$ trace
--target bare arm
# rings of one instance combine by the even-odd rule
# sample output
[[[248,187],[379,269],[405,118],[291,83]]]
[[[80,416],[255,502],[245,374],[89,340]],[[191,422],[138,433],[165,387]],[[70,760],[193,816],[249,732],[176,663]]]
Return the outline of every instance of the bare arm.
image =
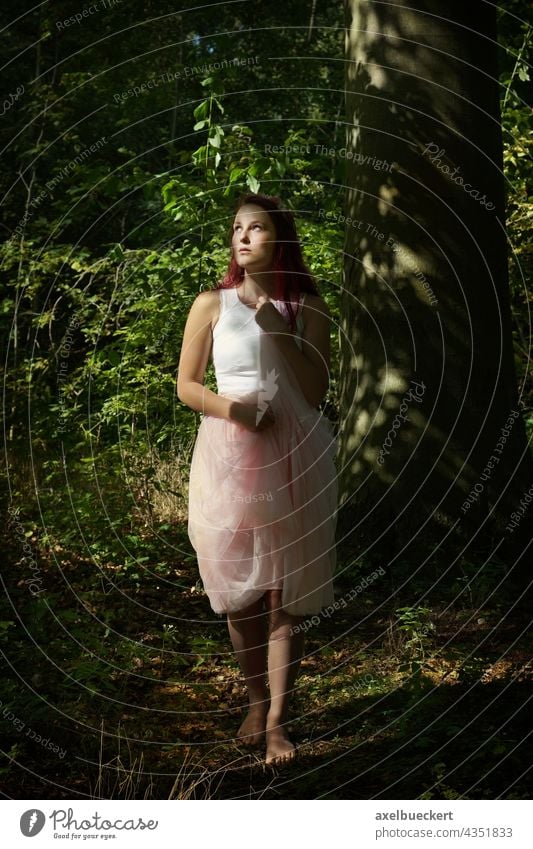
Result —
[[[328,308],[323,299],[318,296],[307,295],[303,306],[305,319],[304,330],[302,334],[302,351],[296,344],[293,336],[284,334],[276,334],[272,336],[281,351],[291,364],[306,399],[311,406],[316,408],[326,395],[329,384],[330,354],[330,314]]]
[[[212,343],[212,330],[213,300],[210,293],[205,292],[198,295],[192,305],[185,326],[177,377],[177,394],[180,400],[192,409],[203,414],[221,418],[231,419],[230,412],[234,401],[220,396],[203,385]]]

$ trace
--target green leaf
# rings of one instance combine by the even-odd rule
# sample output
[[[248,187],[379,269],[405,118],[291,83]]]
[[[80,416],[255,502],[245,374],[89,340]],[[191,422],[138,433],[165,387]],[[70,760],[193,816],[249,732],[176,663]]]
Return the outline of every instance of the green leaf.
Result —
[[[193,111],[194,117],[199,120],[208,117],[209,113],[209,101],[205,100],[198,105]]]
[[[232,169],[230,173],[230,177],[229,181],[230,185],[238,180],[244,172],[244,169],[240,167],[237,167]]]
[[[259,181],[252,175],[248,174],[246,178],[246,182],[252,192],[256,193],[259,191],[260,185]]]
[[[119,244],[115,244],[109,253],[109,258],[113,261],[119,262],[123,260],[125,255],[122,246]]]

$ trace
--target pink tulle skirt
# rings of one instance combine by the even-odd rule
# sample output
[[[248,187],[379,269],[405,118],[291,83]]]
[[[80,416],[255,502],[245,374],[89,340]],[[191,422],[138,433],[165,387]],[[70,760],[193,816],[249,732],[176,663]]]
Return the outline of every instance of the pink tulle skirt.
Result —
[[[220,394],[254,404],[262,411],[268,403],[274,414],[276,423],[261,431],[253,433],[234,421],[205,415],[199,426],[190,468],[188,534],[197,555],[200,575],[212,608],[217,613],[241,610],[260,598],[269,589],[282,589],[282,608],[293,615],[315,614],[333,602],[332,580],[336,562],[335,536],[338,489],[335,464],[336,440],[331,422],[305,400],[293,371],[269,335],[261,333],[261,382],[258,392]]]

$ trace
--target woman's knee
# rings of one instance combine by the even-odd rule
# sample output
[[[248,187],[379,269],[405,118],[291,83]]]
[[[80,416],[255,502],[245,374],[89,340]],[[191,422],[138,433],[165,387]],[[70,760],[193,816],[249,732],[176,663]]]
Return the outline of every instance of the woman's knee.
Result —
[[[282,606],[282,591],[272,590],[267,593],[266,607],[268,615],[269,639],[285,639],[291,637],[295,632],[295,627],[301,621],[302,617],[293,616],[285,611]]]
[[[227,617],[232,623],[246,620],[253,621],[264,614],[264,601],[262,597],[260,599],[244,608],[236,611],[231,611],[227,613]]]
[[[264,594],[265,605],[270,614],[280,611],[282,612],[282,591],[277,589],[275,590],[269,590]]]

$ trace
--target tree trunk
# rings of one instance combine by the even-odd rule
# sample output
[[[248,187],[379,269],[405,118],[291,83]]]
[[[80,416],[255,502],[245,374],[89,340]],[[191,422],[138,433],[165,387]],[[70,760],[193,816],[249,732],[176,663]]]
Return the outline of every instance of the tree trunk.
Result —
[[[340,546],[350,540],[353,550],[408,557],[426,542],[435,558],[451,565],[450,553],[494,553],[510,567],[531,538],[528,532],[533,504],[513,529],[508,527],[533,483],[532,461],[527,444],[514,366],[508,284],[502,142],[499,105],[495,6],[476,0],[458,4],[432,0],[384,4],[370,0],[346,0],[347,189],[344,282],[341,306]]]

